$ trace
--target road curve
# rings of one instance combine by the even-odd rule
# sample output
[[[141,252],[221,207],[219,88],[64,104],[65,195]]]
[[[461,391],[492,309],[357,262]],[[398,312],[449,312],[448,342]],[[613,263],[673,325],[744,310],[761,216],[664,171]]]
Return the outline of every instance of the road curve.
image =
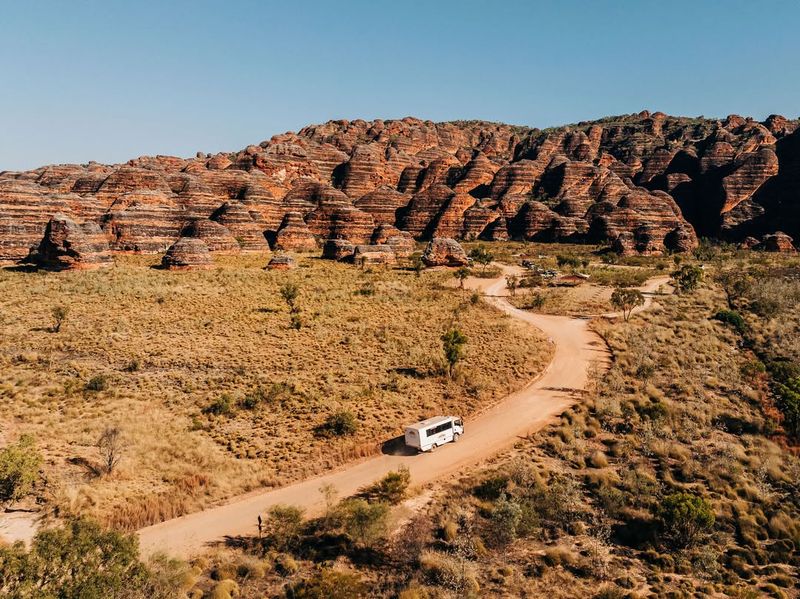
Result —
[[[536,314],[514,308],[505,299],[505,277],[487,281],[473,280],[472,286],[485,292],[487,300],[501,310],[540,329],[556,345],[552,361],[538,378],[466,423],[465,436],[457,443],[447,444],[433,453],[410,456],[381,455],[278,489],[257,491],[237,498],[226,504],[143,528],[138,533],[142,550],[146,555],[161,551],[186,558],[230,537],[257,534],[257,516],[276,504],[290,504],[305,508],[308,515],[318,514],[325,505],[319,489],[325,483],[335,486],[340,497],[348,496],[402,465],[409,467],[413,484],[420,485],[440,480],[454,473],[461,472],[508,447],[522,437],[540,429],[576,401],[586,387],[590,366],[594,363],[605,363],[609,355],[606,346],[597,334],[590,330],[586,319]],[[643,291],[653,291],[666,281],[665,277],[648,281]],[[504,266],[504,274],[515,270]]]

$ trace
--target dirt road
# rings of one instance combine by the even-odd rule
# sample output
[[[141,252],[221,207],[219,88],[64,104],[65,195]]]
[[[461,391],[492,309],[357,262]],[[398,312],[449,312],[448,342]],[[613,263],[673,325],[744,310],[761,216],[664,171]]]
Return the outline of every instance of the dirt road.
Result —
[[[380,455],[333,472],[279,489],[255,492],[236,499],[227,504],[147,527],[138,532],[144,554],[159,551],[186,557],[228,537],[256,534],[257,517],[273,505],[282,503],[305,507],[308,515],[319,513],[324,504],[319,489],[325,483],[335,486],[340,497],[348,496],[402,465],[409,467],[413,484],[418,485],[441,480],[454,473],[461,472],[511,445],[520,438],[541,428],[577,400],[586,386],[590,367],[594,363],[606,363],[608,352],[601,339],[589,329],[587,320],[560,316],[532,314],[512,307],[502,296],[506,294],[504,276],[497,279],[470,281],[472,288],[484,291],[488,301],[503,311],[542,330],[555,346],[554,358],[539,378],[467,423],[465,435],[459,442],[445,445],[433,453],[416,455]],[[648,281],[643,291],[651,292],[667,281],[665,277]],[[514,272],[514,268],[504,267],[504,274]]]

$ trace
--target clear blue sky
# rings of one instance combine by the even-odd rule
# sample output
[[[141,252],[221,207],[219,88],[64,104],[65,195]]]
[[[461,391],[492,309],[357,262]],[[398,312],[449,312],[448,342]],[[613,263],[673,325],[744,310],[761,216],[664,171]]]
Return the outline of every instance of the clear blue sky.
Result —
[[[197,151],[235,150],[285,131],[336,118],[396,118],[411,115],[434,120],[483,119],[542,127],[649,108],[673,114],[719,116],[736,113],[762,118],[773,112],[796,118],[800,112],[800,1],[761,0],[493,1],[452,0],[405,1],[271,2],[266,0],[4,1],[0,5],[0,170],[29,168],[53,162],[119,162],[143,154],[193,155]]]

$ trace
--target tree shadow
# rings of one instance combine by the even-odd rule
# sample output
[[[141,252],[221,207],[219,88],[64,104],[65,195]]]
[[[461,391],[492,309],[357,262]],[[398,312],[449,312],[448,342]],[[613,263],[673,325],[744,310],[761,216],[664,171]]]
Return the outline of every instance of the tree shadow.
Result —
[[[67,459],[68,463],[83,468],[87,476],[91,478],[97,478],[103,475],[103,469],[98,465],[83,457],[72,457]]]

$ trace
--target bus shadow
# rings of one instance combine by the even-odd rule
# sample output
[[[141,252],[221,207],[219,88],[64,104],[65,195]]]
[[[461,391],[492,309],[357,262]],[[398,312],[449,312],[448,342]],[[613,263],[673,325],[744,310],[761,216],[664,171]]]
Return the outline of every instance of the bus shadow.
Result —
[[[418,454],[417,448],[412,448],[405,444],[405,440],[403,435],[400,436],[393,438],[382,443],[381,447],[381,451],[384,455],[401,456],[413,456]]]

